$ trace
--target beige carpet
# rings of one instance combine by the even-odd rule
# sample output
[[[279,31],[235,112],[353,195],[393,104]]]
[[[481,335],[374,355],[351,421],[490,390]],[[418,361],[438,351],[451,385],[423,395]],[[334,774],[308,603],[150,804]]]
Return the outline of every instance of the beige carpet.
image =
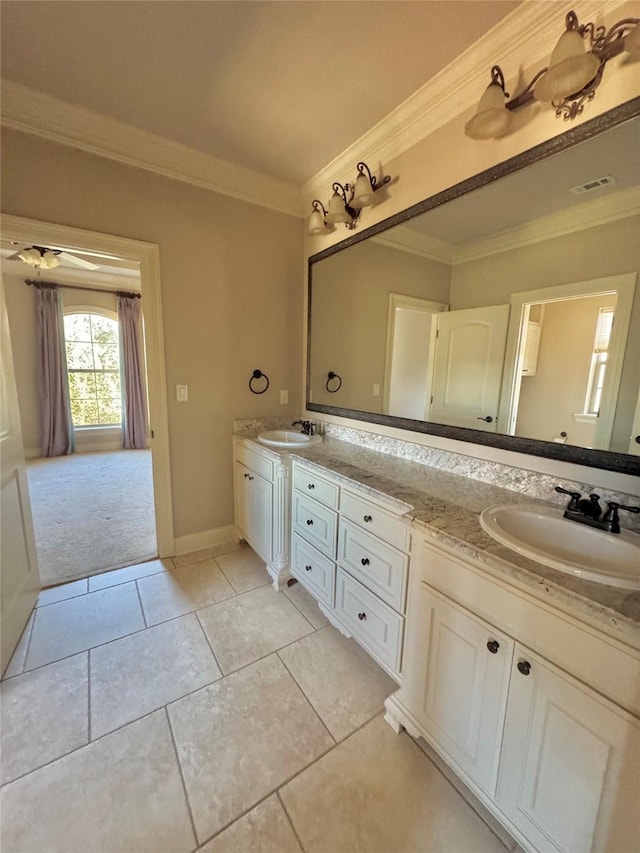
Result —
[[[146,561],[157,556],[155,521],[152,486],[151,455],[150,450],[124,450],[108,452],[90,453],[28,461],[27,468],[42,586],[48,586],[111,569]]]

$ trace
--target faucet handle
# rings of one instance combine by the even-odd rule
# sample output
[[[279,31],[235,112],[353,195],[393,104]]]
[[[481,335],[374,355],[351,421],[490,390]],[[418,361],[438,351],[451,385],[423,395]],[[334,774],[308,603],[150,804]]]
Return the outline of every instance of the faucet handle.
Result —
[[[635,514],[640,513],[640,507],[630,507],[611,501],[613,502],[607,502],[607,509],[602,519],[606,524],[611,533],[620,533],[620,528],[618,510],[624,510]]]
[[[555,492],[567,495],[571,497],[571,499],[567,507],[567,510],[576,510],[578,506],[578,503],[582,497],[580,492],[566,490],[560,486],[555,486]],[[595,496],[596,498],[599,496]]]

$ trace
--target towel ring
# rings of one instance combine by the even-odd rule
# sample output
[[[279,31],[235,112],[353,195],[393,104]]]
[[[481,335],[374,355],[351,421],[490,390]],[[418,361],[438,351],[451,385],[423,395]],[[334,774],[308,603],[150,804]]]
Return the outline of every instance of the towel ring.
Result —
[[[330,393],[335,393],[341,389],[342,383],[342,378],[336,373],[330,370],[326,383],[326,390]],[[338,379],[338,385],[334,388],[329,388],[329,384],[333,379]]]
[[[268,376],[258,369],[255,369],[249,381],[249,388],[252,393],[257,394],[264,394],[269,387],[270,382]],[[264,379],[266,383],[265,387],[261,390],[256,390],[253,386],[254,380]]]

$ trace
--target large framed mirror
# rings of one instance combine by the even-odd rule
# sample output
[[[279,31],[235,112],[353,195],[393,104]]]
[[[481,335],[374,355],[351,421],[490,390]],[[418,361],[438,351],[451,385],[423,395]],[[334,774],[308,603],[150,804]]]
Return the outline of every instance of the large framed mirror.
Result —
[[[640,476],[640,166],[640,97],[430,198],[310,258],[306,409]]]

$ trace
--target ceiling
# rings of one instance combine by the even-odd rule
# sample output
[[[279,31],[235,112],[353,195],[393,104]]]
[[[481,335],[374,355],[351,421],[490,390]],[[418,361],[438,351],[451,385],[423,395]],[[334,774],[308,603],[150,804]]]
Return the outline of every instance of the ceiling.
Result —
[[[1,0],[2,77],[195,149],[302,187],[314,175],[475,42],[519,5],[520,0],[338,0],[269,0],[148,0],[141,2],[42,0]]]

